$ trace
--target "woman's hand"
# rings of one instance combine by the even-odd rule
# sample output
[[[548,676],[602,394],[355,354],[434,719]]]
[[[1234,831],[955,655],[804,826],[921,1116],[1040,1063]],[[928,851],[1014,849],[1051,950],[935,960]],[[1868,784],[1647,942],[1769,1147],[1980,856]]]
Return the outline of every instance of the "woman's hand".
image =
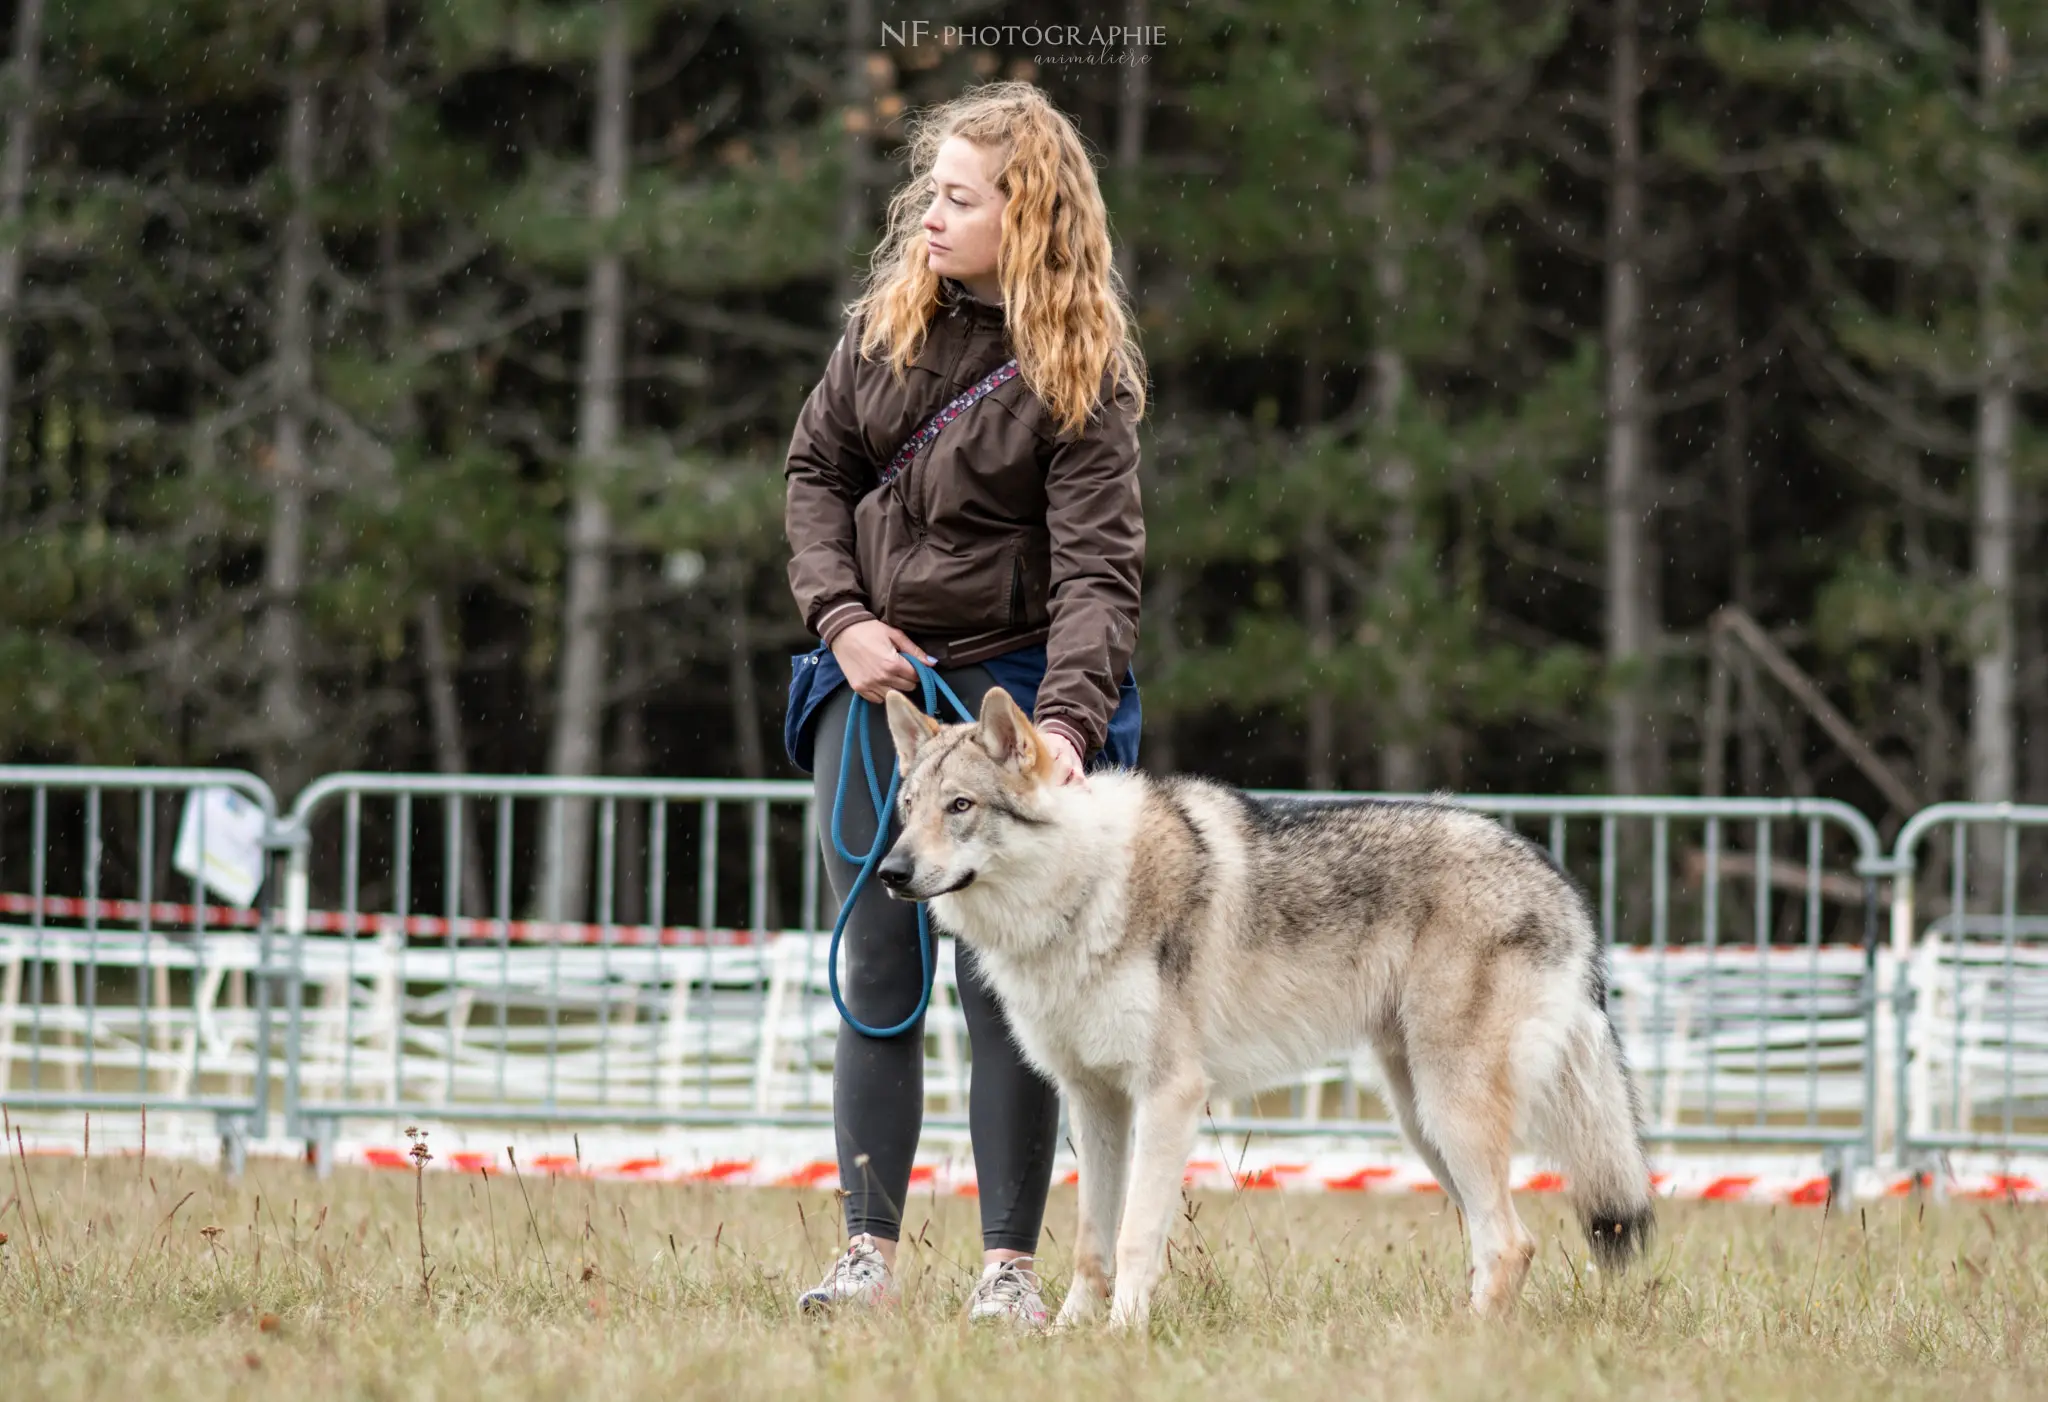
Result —
[[[1078,785],[1085,790],[1089,787],[1081,759],[1073,743],[1065,736],[1057,731],[1040,729],[1039,733],[1060,772],[1060,780],[1063,785]]]
[[[899,652],[908,652],[930,664],[936,661],[898,629],[876,619],[856,623],[838,634],[831,646],[832,653],[856,694],[873,703],[884,702],[888,690],[911,691],[916,687],[916,673]]]

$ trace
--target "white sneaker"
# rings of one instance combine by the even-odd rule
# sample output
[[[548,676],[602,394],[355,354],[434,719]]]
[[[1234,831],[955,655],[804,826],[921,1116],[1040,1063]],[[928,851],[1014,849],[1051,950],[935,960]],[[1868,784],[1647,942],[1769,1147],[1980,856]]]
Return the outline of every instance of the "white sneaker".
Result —
[[[1048,1323],[1049,1315],[1041,1294],[1041,1284],[1034,1272],[1018,1261],[1002,1261],[986,1266],[970,1298],[967,1317],[973,1322],[997,1321],[1028,1329],[1041,1329]]]
[[[843,1305],[863,1307],[881,1303],[894,1293],[894,1282],[886,1262],[869,1237],[863,1235],[852,1240],[847,1249],[835,1262],[819,1285],[799,1295],[799,1306],[805,1313],[825,1313]]]

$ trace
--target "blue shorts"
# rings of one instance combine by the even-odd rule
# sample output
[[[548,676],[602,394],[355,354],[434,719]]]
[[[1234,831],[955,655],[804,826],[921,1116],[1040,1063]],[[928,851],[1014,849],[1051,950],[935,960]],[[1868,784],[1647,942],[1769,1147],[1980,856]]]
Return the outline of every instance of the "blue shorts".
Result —
[[[783,734],[786,755],[797,769],[808,774],[813,770],[813,716],[820,705],[847,682],[830,648],[822,643],[811,652],[794,656]],[[1089,768],[1136,768],[1141,722],[1140,697],[1133,672],[1127,668],[1102,750],[1089,763]],[[980,662],[1027,715],[1032,714],[1049,659],[1042,643],[994,657]]]

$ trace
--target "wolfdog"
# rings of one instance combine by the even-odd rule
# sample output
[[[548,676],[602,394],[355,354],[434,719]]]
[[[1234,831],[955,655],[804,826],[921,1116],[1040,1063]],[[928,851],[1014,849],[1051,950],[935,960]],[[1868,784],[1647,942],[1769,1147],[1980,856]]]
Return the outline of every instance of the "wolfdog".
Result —
[[[901,836],[876,872],[894,897],[928,901],[938,923],[974,948],[1025,1054],[1066,1096],[1080,1165],[1074,1279],[1058,1320],[1083,1323],[1109,1302],[1112,1325],[1145,1322],[1206,1099],[1256,1091],[1362,1044],[1373,1049],[1400,1125],[1467,1222],[1472,1308],[1485,1315],[1513,1307],[1537,1247],[1510,1199],[1510,1150],[1523,1132],[1566,1169],[1568,1194],[1599,1265],[1618,1269],[1643,1249],[1655,1222],[1637,1098],[1607,1011],[1602,946],[1582,895],[1541,850],[1492,819],[1439,802],[1261,800],[1214,781],[1112,770],[1091,775],[1087,788],[1061,785],[1041,735],[1001,688],[988,691],[976,722],[942,726],[892,692],[886,706],[901,770]]]

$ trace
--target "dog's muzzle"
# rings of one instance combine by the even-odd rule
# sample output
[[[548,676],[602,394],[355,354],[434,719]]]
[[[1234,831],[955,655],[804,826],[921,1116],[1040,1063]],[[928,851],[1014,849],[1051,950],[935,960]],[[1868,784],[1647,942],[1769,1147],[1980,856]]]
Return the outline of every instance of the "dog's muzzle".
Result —
[[[919,894],[911,889],[915,876],[915,864],[910,858],[893,852],[875,871],[876,877],[893,898],[916,901],[928,900],[964,889],[975,880],[976,873],[970,870],[944,890]]]
[[[901,853],[891,853],[876,870],[875,875],[892,895],[904,895],[914,877],[914,863]]]

